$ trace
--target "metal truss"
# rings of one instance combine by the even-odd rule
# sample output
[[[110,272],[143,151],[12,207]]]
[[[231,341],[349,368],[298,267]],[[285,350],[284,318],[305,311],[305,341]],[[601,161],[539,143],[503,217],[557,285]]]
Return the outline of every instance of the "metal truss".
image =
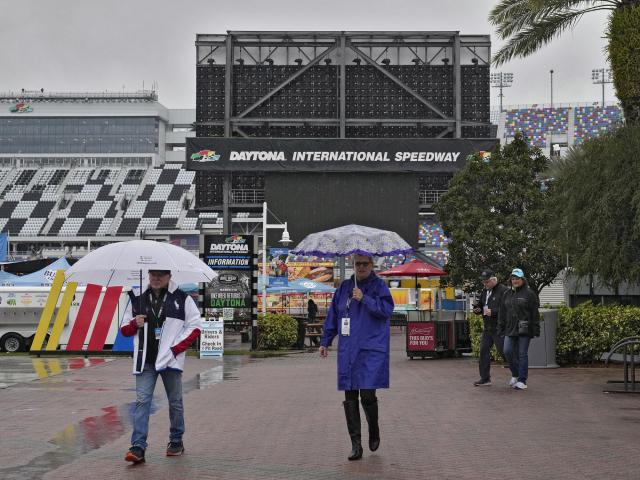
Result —
[[[434,32],[274,32],[230,31],[225,35],[198,35],[196,41],[196,53],[197,65],[217,64],[225,65],[225,110],[224,120],[198,123],[201,125],[213,125],[224,126],[224,136],[248,136],[242,129],[247,126],[293,126],[310,125],[338,127],[339,138],[346,138],[347,126],[377,125],[392,126],[422,126],[443,127],[438,139],[452,133],[455,138],[461,138],[463,126],[485,126],[489,123],[462,120],[462,98],[461,65],[488,65],[491,55],[489,35],[461,35],[456,31]],[[396,85],[398,89],[410,95],[419,103],[435,114],[435,118],[346,118],[346,66],[362,61],[373,67]],[[336,118],[275,118],[251,115],[255,110],[323,60],[338,69],[338,84],[336,89],[338,112]],[[454,107],[452,116],[448,116],[435,105],[392,73],[387,67],[391,65],[439,65],[452,64],[454,75]],[[249,65],[288,65],[299,67],[280,83],[241,112],[233,115],[232,110],[233,68],[234,64]]]

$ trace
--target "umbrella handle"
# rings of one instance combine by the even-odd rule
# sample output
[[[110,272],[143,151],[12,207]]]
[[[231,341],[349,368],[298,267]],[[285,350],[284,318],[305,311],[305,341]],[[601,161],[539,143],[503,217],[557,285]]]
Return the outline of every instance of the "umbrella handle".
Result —
[[[354,282],[355,288],[359,288],[357,286],[357,274],[355,262],[355,254],[352,258],[353,262],[354,280]]]

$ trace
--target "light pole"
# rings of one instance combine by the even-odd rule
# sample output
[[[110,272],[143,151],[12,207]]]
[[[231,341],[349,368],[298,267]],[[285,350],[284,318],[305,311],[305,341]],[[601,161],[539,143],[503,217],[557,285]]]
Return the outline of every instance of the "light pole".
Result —
[[[593,84],[602,84],[602,107],[604,111],[605,105],[605,84],[613,83],[613,78],[612,69],[601,68],[597,69],[592,69],[592,78]]]
[[[513,73],[496,72],[498,73],[490,73],[490,80],[491,86],[499,89],[500,108],[500,112],[504,111],[503,110],[503,89],[511,87],[513,83]]]
[[[268,224],[268,212],[267,203],[263,201],[262,226],[262,236],[263,240],[262,249],[262,286],[261,290],[262,298],[262,313],[267,314],[267,305],[266,292],[268,280],[267,269],[267,229],[283,229],[282,237],[280,241],[285,246],[292,242],[287,228],[287,222],[280,224]],[[252,347],[253,349],[257,348],[257,319],[253,319],[255,324],[252,330]]]
[[[553,116],[553,111],[554,107],[553,100],[553,77],[554,71],[552,68],[550,71],[550,115]],[[553,158],[554,153],[553,152],[553,125],[552,123],[549,131],[550,135],[549,143],[550,145],[550,158]]]

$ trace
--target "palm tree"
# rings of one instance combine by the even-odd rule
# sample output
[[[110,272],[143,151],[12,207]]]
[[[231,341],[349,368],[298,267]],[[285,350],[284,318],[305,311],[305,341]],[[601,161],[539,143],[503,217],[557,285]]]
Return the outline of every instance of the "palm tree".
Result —
[[[606,33],[608,40],[607,51],[613,74],[615,88],[623,109],[626,122],[630,124],[640,124],[640,0],[502,0],[492,10],[489,17],[490,22],[497,27],[497,35],[507,43],[496,53],[493,59],[494,65],[500,65],[516,57],[526,57],[536,51],[566,30],[574,26],[584,14],[601,10],[611,10]]]

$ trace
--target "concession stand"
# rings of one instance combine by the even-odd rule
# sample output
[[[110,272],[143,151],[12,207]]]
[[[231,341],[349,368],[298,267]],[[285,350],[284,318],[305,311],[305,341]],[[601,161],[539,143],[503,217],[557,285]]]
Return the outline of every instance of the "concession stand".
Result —
[[[395,324],[398,325],[398,318],[402,316],[406,319],[406,348],[407,356],[411,359],[418,357],[423,358],[458,354],[467,349],[466,334],[468,327],[464,311],[446,310],[441,307],[444,302],[438,302],[439,288],[420,288],[417,278],[438,277],[445,276],[446,272],[437,267],[416,259],[379,273],[380,276],[390,278],[415,278],[415,288],[394,288],[390,289],[396,305],[394,312]]]

